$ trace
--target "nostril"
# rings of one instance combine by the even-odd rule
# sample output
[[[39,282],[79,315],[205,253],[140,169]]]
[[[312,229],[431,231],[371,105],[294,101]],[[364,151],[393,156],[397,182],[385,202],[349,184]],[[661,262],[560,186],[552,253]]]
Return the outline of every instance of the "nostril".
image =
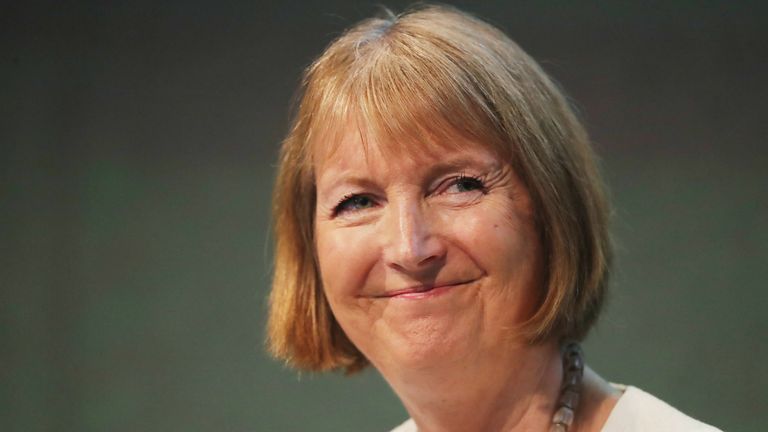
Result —
[[[417,264],[421,266],[429,264],[436,260],[438,258],[436,255],[432,255],[425,258],[420,262]]]
[[[425,242],[423,242],[416,247],[409,247],[393,248],[387,259],[389,266],[401,272],[412,273],[419,273],[427,272],[436,267],[441,267],[441,263],[445,260],[446,251],[442,245],[435,242],[435,239],[429,239]]]

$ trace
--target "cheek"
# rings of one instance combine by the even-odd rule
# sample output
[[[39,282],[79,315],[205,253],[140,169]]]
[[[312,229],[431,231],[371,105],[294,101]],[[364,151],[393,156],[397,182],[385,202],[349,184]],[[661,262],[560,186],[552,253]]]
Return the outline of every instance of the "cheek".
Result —
[[[478,262],[482,268],[495,272],[511,272],[518,273],[529,264],[534,264],[540,254],[538,240],[533,227],[527,217],[522,217],[516,210],[513,204],[504,200],[496,200],[488,203],[475,211],[467,212],[451,222],[456,237],[461,238],[461,243],[465,245],[466,252]]]
[[[523,320],[533,314],[542,291],[542,251],[538,235],[529,211],[525,208],[519,208],[518,202],[500,199],[496,201],[491,201],[479,211],[469,213],[455,222],[454,231],[460,238],[466,252],[476,263],[488,273],[492,282],[483,294],[484,301],[489,309],[503,308],[511,320]]]
[[[374,238],[365,228],[322,229],[322,227],[316,232],[317,251],[323,288],[332,303],[341,301],[346,298],[353,299],[361,293],[377,260],[375,246],[373,242]]]

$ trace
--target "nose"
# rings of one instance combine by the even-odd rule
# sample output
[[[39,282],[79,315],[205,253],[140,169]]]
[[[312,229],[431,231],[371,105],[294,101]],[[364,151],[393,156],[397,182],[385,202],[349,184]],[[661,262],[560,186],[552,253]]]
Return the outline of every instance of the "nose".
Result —
[[[446,253],[446,246],[444,241],[438,234],[435,227],[430,221],[419,202],[403,202],[395,205],[391,205],[387,217],[391,219],[385,224],[387,232],[385,236],[386,240],[383,256],[388,266],[402,272],[410,273],[415,276],[439,267],[444,260]]]

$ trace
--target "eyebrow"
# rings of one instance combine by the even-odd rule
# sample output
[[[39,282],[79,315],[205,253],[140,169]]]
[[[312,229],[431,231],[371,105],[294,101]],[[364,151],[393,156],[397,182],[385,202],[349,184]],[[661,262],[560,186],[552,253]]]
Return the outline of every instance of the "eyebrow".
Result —
[[[499,160],[494,160],[490,163],[476,158],[468,157],[460,157],[444,162],[440,162],[432,166],[427,173],[428,177],[436,177],[445,173],[463,168],[494,169],[498,168],[500,164]]]
[[[444,161],[439,161],[431,166],[427,171],[425,175],[426,178],[433,178],[438,177],[446,173],[464,168],[473,168],[485,170],[494,170],[499,168],[501,164],[498,160],[494,160],[490,163],[477,158],[463,156]],[[334,175],[335,178],[325,190],[332,191],[342,185],[347,185],[359,187],[365,189],[376,188],[380,187],[377,183],[365,177],[354,175],[343,175],[350,170],[344,170]],[[316,186],[320,183],[316,181]]]
[[[378,187],[376,183],[366,177],[356,176],[344,176],[343,173],[348,171],[344,171],[341,175],[337,175],[335,180],[330,183],[328,190],[332,190],[342,185],[348,185],[360,187],[365,189]]]

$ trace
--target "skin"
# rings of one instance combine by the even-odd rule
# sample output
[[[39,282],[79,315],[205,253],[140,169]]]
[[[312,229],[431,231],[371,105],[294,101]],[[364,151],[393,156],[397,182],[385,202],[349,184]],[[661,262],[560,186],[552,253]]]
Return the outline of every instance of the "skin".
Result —
[[[443,148],[431,144],[415,155],[384,151],[371,139],[366,152],[357,129],[349,126],[336,148],[315,155],[317,202],[315,218],[317,255],[325,293],[335,317],[349,338],[382,374],[396,392],[421,431],[483,431],[547,430],[552,418],[562,376],[561,358],[555,341],[530,346],[515,330],[533,314],[540,300],[542,281],[542,254],[530,196],[510,165],[479,144],[457,138],[458,147]],[[586,371],[584,401],[573,430],[599,430],[617,396],[595,373]]]

